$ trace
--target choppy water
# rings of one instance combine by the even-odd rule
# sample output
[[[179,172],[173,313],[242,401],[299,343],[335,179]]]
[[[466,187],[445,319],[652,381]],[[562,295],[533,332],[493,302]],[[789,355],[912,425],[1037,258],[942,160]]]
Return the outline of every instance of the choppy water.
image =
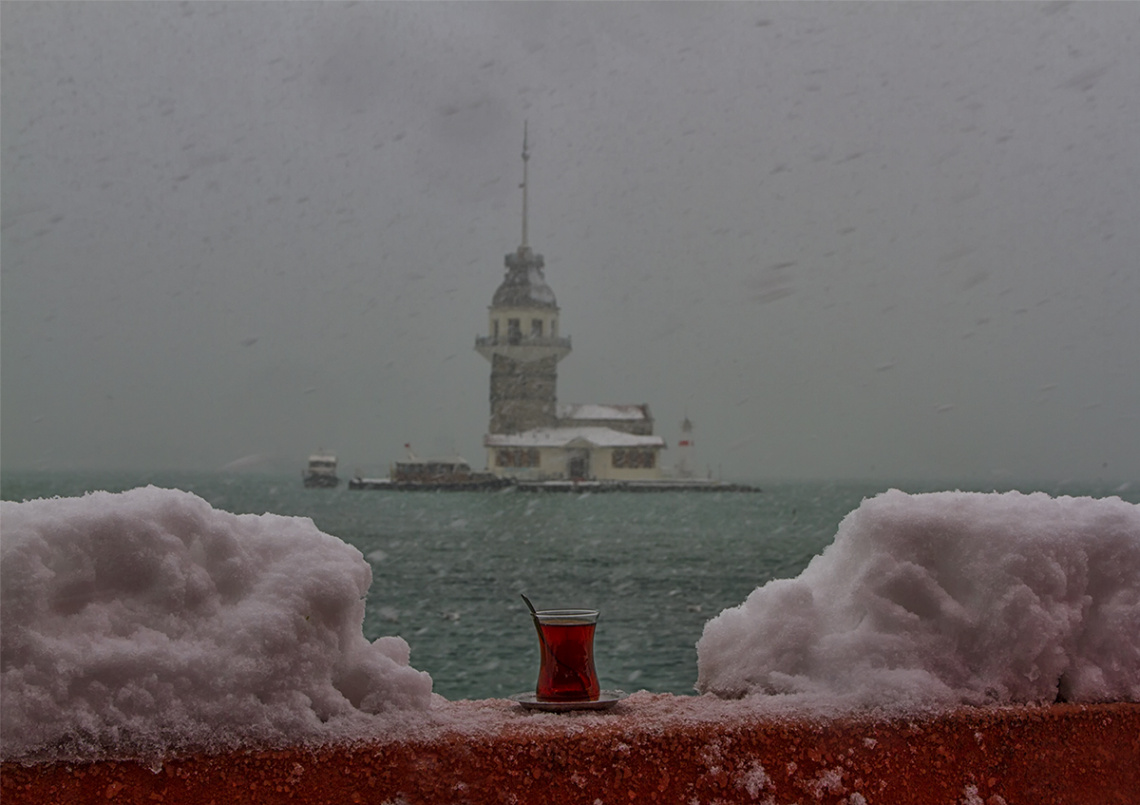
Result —
[[[537,640],[519,593],[524,591],[540,608],[587,607],[602,611],[594,642],[601,687],[690,694],[696,678],[695,644],[706,621],[722,609],[739,604],[753,589],[771,579],[795,576],[833,539],[839,522],[865,498],[894,486],[912,492],[949,488],[993,490],[993,486],[862,483],[798,483],[765,486],[763,493],[566,494],[355,491],[303,489],[299,477],[211,474],[5,473],[0,481],[0,496],[9,500],[78,495],[97,489],[118,491],[150,483],[194,492],[218,508],[237,513],[272,513],[311,517],[320,529],[360,548],[374,569],[364,629],[369,638],[396,633],[410,642],[413,666],[431,673],[435,691],[450,699],[500,697],[533,688],[538,662]],[[1044,488],[1052,494],[1116,495],[1140,503],[1140,489],[1114,485]],[[1028,492],[1041,486],[1008,485]]]

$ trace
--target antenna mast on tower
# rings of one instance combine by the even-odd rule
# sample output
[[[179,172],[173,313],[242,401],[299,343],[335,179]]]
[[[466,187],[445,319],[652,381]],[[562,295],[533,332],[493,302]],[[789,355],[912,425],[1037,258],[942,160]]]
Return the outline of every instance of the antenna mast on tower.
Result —
[[[527,128],[527,121],[524,120],[524,139],[522,155],[524,167],[523,180],[520,186],[523,192],[522,219],[522,237],[520,250],[524,250],[528,249],[528,196],[527,167],[529,158]]]

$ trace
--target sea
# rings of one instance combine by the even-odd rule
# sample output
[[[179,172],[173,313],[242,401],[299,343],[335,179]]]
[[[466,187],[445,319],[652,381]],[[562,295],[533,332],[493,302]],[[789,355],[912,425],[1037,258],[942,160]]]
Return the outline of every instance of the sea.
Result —
[[[740,605],[753,590],[773,579],[795,577],[833,541],[840,521],[864,499],[893,488],[913,493],[946,490],[1046,492],[1053,495],[1116,496],[1140,504],[1140,484],[930,483],[869,481],[760,483],[761,492],[584,493],[500,491],[477,492],[305,489],[297,476],[190,472],[0,472],[0,497],[8,501],[83,494],[95,490],[120,491],[148,485],[185,490],[228,512],[310,517],[319,529],[358,548],[374,570],[363,627],[366,638],[398,634],[411,645],[411,665],[432,675],[434,691],[449,699],[499,698],[534,690],[540,649],[522,593],[539,608],[586,608],[600,610],[595,640],[596,664],[602,689],[693,694],[697,673],[696,643],[706,622],[724,609]]]

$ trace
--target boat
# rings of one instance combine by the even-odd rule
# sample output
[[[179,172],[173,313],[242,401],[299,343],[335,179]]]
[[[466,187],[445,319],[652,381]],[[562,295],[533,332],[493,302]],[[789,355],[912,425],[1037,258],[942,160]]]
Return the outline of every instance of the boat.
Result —
[[[309,456],[307,468],[303,471],[303,485],[308,488],[334,488],[338,486],[339,479],[336,473],[337,469],[337,459],[335,455],[324,452],[319,452]]]

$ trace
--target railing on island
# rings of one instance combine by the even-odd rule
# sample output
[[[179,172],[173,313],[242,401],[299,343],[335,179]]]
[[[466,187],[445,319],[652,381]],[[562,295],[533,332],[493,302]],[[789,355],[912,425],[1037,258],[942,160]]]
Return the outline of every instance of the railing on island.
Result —
[[[553,347],[567,350],[571,349],[571,337],[548,337],[519,335],[502,337],[488,336],[476,336],[476,347],[490,348],[508,346],[520,346]]]

